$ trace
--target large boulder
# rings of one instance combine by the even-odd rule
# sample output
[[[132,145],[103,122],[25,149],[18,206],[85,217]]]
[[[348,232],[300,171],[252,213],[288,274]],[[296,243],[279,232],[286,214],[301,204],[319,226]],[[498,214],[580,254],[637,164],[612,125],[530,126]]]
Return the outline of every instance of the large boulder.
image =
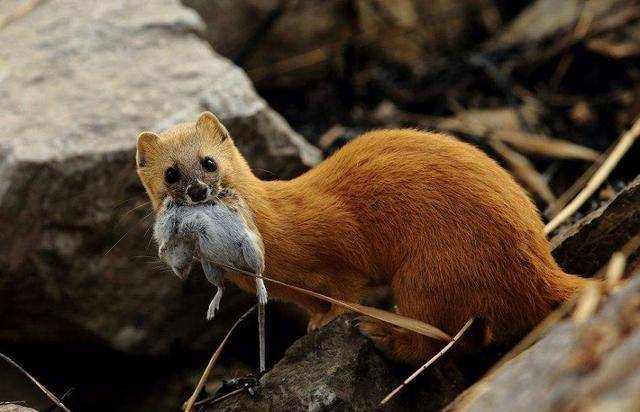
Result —
[[[569,319],[556,324],[550,332],[532,347],[507,363],[497,371],[468,389],[447,409],[452,411],[485,412],[526,410],[547,411],[637,411],[640,407],[638,395],[640,391],[640,284],[640,276],[635,276],[626,286],[608,300],[601,311],[586,323],[577,323]]]
[[[182,120],[194,120],[205,108],[219,114],[253,167],[269,178],[295,176],[319,161],[319,151],[305,142],[256,93],[243,71],[213,52],[196,34],[203,26],[198,16],[175,0],[132,1],[52,0],[41,3],[0,30],[0,226],[0,339],[14,342],[92,340],[129,352],[165,353],[173,343],[201,349],[226,326],[224,310],[214,326],[206,324],[203,317],[212,292],[200,278],[182,284],[156,267],[155,250],[148,233],[152,218],[142,189],[136,177],[134,160],[136,135],[144,129],[162,129]],[[0,15],[11,15],[13,2],[3,2]],[[224,309],[233,311],[238,302],[229,296]]]

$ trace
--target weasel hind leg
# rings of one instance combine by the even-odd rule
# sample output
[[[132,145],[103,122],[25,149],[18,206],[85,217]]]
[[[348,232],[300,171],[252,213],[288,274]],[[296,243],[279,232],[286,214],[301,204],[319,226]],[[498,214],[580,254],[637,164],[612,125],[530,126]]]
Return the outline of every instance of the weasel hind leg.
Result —
[[[430,324],[439,328],[451,335],[456,333],[469,318],[462,307],[452,311],[453,297],[447,299],[442,296],[433,296],[433,291],[426,282],[427,278],[425,273],[405,273],[397,273],[392,284],[398,314]],[[375,345],[384,355],[393,360],[407,364],[418,364],[427,361],[446,345],[446,342],[427,337],[400,327],[365,316],[360,318],[358,326],[361,332],[373,341]],[[420,281],[415,281],[416,275]]]

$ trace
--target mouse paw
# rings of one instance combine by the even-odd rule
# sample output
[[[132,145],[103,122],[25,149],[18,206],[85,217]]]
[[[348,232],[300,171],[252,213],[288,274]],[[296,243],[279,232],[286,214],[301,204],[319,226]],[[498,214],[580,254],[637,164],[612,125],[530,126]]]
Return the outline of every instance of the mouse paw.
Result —
[[[219,309],[220,302],[222,297],[222,288],[218,286],[218,290],[216,294],[212,300],[208,308],[207,315],[207,320],[211,320],[214,318],[215,314]]]
[[[214,303],[214,301],[212,301],[209,306],[207,312],[206,319],[209,321],[213,320],[213,319],[218,308]]]
[[[256,291],[258,299],[259,304],[263,305],[267,303],[268,299],[268,294],[263,280],[261,279],[256,279]]]

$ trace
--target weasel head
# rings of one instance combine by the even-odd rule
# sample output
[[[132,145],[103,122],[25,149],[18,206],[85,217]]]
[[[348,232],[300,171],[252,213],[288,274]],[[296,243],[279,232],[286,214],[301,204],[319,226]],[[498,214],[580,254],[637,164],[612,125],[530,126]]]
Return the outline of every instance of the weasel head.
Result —
[[[234,187],[234,180],[238,178],[238,169],[243,169],[246,163],[236,148],[227,130],[211,112],[203,112],[196,123],[186,123],[177,125],[162,133],[142,132],[138,138],[136,159],[137,163],[137,172],[156,211],[165,199],[169,198],[178,205],[190,205],[213,202],[225,189]]]

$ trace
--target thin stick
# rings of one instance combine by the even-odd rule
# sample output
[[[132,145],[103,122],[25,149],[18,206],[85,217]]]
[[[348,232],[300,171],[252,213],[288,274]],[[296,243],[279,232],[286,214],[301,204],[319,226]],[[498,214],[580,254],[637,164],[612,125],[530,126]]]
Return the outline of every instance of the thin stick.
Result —
[[[244,270],[217,262],[209,260],[211,263],[237,273],[255,278],[259,278],[297,291],[304,294],[320,299],[345,308],[351,311],[375,318],[386,323],[401,327],[431,338],[450,342],[452,339],[448,334],[432,325],[417,320],[412,318],[408,318],[394,313],[363,305],[343,301],[306,289],[289,284]],[[398,322],[389,321],[389,319],[393,319]]]
[[[581,292],[576,304],[576,306],[572,315],[572,321],[576,324],[582,324],[590,318],[596,310],[601,299],[602,291],[600,284],[592,283],[586,286]]]
[[[204,399],[195,403],[194,406],[198,406],[206,404],[209,406],[213,405],[226,399],[236,395],[244,391],[244,388],[239,388],[226,394],[218,397],[209,397],[211,398]]]
[[[258,304],[258,315],[259,337],[259,355],[260,369],[260,373],[264,373],[266,370],[266,353],[265,330],[265,304]]]
[[[199,395],[202,389],[221,353],[228,340],[238,325],[244,321],[249,316],[253,313],[258,305],[255,305],[251,308],[237,320],[228,332],[210,359],[193,393],[186,403],[185,412],[190,412],[194,405],[195,401]]]
[[[608,291],[610,292],[614,290],[619,286],[625,271],[627,261],[627,257],[623,251],[618,251],[611,256],[610,260],[605,276],[606,286]]]
[[[391,392],[380,402],[380,406],[384,405],[390,400],[401,390],[432,364],[447,352],[451,348],[473,323],[474,318],[470,318],[466,323],[446,346],[417,370],[404,381],[396,388]]]
[[[562,210],[544,227],[545,234],[548,234],[554,230],[582,206],[604,181],[630,148],[640,134],[640,118],[637,118],[630,130],[625,133],[611,152],[580,193]]]
[[[52,393],[24,369],[9,357],[1,353],[0,352],[0,357],[20,371],[23,374],[37,386],[45,395],[61,409],[66,412],[70,412],[70,410]]]

